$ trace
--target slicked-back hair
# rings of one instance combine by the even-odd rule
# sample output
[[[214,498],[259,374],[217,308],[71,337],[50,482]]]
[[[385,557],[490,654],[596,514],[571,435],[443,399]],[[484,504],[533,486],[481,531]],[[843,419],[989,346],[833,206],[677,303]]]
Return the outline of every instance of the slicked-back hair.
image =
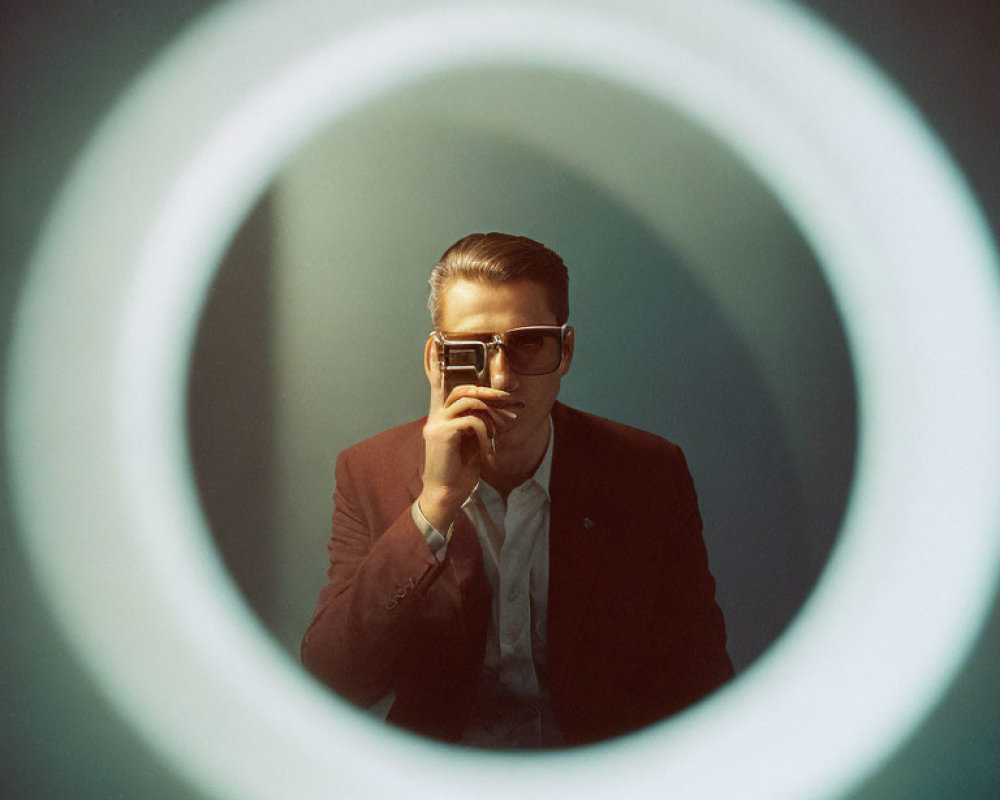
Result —
[[[560,256],[540,243],[527,237],[494,232],[469,234],[449,247],[432,270],[429,280],[430,290],[428,304],[434,326],[439,324],[444,292],[451,280],[460,279],[500,284],[521,280],[534,281],[545,289],[549,304],[556,317],[556,324],[565,324],[569,314],[568,291],[568,271]]]

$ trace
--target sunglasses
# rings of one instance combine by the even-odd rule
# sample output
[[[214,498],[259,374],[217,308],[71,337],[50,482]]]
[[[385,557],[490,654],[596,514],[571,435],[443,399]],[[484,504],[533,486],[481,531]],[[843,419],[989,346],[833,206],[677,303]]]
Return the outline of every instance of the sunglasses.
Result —
[[[526,376],[546,375],[557,370],[562,362],[565,340],[569,325],[544,325],[520,327],[503,332],[450,332],[434,331],[432,335],[437,345],[443,374],[450,370],[474,370],[479,376],[485,371],[489,350],[502,349],[509,369],[519,375]]]

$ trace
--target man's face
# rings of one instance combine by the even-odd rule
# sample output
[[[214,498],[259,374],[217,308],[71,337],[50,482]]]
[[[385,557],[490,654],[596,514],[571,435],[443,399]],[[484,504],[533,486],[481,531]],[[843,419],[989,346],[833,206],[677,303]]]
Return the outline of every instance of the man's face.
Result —
[[[446,285],[442,296],[441,313],[438,329],[450,333],[502,333],[514,328],[537,325],[556,325],[556,317],[549,305],[545,289],[533,281],[518,281],[502,284],[455,279]],[[497,450],[534,445],[547,431],[546,420],[559,392],[561,378],[568,370],[573,356],[573,336],[570,330],[564,345],[562,362],[556,371],[545,375],[526,376],[513,373],[502,349],[498,347],[489,353],[490,386],[510,392],[510,408],[519,414],[517,421],[497,437]],[[429,347],[426,367],[432,391],[440,391],[440,379],[433,347]]]

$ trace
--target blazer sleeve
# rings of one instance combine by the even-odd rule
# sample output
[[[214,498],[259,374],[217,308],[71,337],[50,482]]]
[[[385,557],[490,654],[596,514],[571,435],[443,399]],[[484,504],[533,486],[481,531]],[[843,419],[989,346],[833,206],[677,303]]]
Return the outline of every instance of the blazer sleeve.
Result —
[[[680,634],[684,642],[682,652],[686,652],[693,686],[692,693],[697,696],[705,695],[734,676],[734,669],[726,647],[727,638],[723,614],[715,598],[716,585],[709,568],[707,552],[703,536],[703,525],[694,484],[682,452],[678,447],[677,452],[680,462],[675,490],[677,515],[675,525],[676,557],[678,562],[687,566],[677,578],[677,591],[687,612]]]
[[[322,590],[312,619],[301,644],[301,661],[310,672],[354,703],[367,707],[393,691],[395,666],[413,636],[424,593],[441,568],[413,521],[408,503],[389,523],[377,521],[376,505],[369,496],[376,487],[355,484],[350,458],[343,452],[337,459],[332,534],[327,546],[329,557],[328,581]]]

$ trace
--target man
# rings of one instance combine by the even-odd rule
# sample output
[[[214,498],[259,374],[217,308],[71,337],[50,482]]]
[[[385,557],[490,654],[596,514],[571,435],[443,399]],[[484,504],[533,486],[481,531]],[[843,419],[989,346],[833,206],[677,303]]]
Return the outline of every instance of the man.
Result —
[[[666,717],[703,697],[732,675],[721,612],[715,602],[694,488],[680,449],[659,437],[568,408],[555,400],[572,362],[575,336],[568,319],[568,273],[560,257],[532,239],[492,233],[467,236],[448,249],[431,274],[430,306],[435,330],[425,344],[424,364],[431,395],[428,417],[382,433],[343,452],[338,459],[329,576],[302,644],[303,664],[318,677],[360,707],[391,703],[387,720],[431,737],[482,747],[531,748],[577,745],[625,733]],[[459,371],[481,375],[478,382],[452,385],[450,363],[441,364],[447,347],[459,347]]]

